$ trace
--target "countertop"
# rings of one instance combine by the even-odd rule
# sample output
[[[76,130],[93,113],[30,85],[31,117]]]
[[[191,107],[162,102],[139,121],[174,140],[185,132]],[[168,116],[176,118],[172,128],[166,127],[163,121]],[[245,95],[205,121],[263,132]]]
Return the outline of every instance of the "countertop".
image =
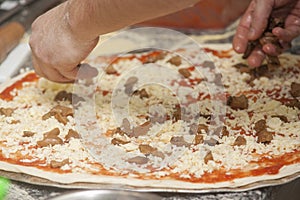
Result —
[[[291,182],[281,185],[261,188],[253,190],[241,192],[223,193],[212,193],[198,194],[176,193],[155,193],[162,197],[163,200],[255,200],[298,200],[300,196],[300,180],[299,178]],[[74,192],[79,191],[74,189],[65,189],[53,187],[49,187],[38,185],[34,185],[15,181],[11,181],[11,183],[6,200],[44,200],[48,199],[70,192]]]

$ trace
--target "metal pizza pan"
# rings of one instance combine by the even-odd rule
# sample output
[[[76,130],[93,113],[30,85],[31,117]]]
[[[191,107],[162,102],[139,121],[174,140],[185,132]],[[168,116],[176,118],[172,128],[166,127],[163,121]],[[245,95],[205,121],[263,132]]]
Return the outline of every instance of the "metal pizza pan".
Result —
[[[85,190],[87,191],[70,192],[57,197],[50,199],[53,200],[83,200],[81,199],[90,200],[113,200],[117,199],[130,200],[158,200],[162,199],[158,195],[150,193],[144,193],[128,191],[114,190]]]
[[[78,183],[65,184],[59,183],[42,178],[26,174],[20,173],[11,172],[0,170],[0,176],[8,178],[12,180],[18,181],[35,185],[40,185],[60,188],[69,189],[78,189],[101,190],[120,190],[138,192],[167,192],[190,193],[205,193],[228,192],[243,192],[265,187],[276,186],[282,185],[290,182],[295,180],[300,177],[300,172],[299,172],[277,179],[262,180],[245,185],[237,187],[230,187],[210,188],[194,189],[180,188],[164,187],[139,186],[134,186],[123,184],[116,184],[96,183],[76,182]]]

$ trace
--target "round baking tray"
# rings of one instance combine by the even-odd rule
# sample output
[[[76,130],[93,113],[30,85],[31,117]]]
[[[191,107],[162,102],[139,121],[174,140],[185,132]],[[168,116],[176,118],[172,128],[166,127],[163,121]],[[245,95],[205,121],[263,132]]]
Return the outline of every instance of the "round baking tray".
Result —
[[[159,200],[162,198],[157,195],[149,193],[143,193],[126,191],[110,190],[89,190],[85,191],[72,192],[50,199],[53,200],[83,200],[81,199],[89,200],[114,200],[118,199],[127,200]]]
[[[12,180],[35,185],[40,185],[68,189],[77,189],[100,190],[112,190],[117,191],[119,190],[133,192],[140,192],[144,193],[151,192],[168,192],[191,193],[200,193],[205,194],[203,193],[224,192],[242,192],[256,189],[264,187],[277,186],[285,184],[295,180],[300,177],[300,172],[297,172],[288,176],[277,179],[263,180],[251,183],[246,185],[233,188],[221,187],[223,188],[201,188],[203,189],[172,188],[172,186],[168,187],[152,187],[151,185],[147,186],[133,186],[122,184],[117,184],[93,183],[89,183],[81,182],[69,184],[64,184],[55,182],[42,178],[26,174],[20,173],[11,172],[0,170],[0,176],[8,178]]]

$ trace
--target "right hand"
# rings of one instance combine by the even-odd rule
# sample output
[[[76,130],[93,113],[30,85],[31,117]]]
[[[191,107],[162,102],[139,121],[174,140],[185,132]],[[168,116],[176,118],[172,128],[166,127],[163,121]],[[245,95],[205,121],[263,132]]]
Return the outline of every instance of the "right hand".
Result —
[[[271,44],[267,44],[260,48],[256,48],[250,55],[247,60],[250,66],[255,67],[260,66],[265,58],[266,54],[269,55],[276,56],[280,54],[284,50],[290,47],[290,44],[293,39],[300,35],[300,0],[252,0],[248,8],[242,17],[239,24],[235,35],[233,41],[233,46],[234,50],[238,53],[244,53],[246,49],[248,41],[252,41],[258,39],[263,33],[268,24],[268,20],[271,16],[276,17],[285,18],[284,28],[277,27],[272,30],[272,33],[279,38],[279,42],[283,48],[279,49],[275,46]]]
[[[98,37],[88,41],[84,41],[77,37],[68,24],[65,13],[65,9],[66,3],[64,3],[49,11],[36,19],[32,25],[32,32],[29,43],[32,50],[33,65],[37,74],[52,81],[61,82],[72,82],[76,79],[77,73],[79,69],[78,65],[82,60],[86,58],[96,45],[98,41]],[[83,65],[86,77],[91,77],[97,74],[97,70],[86,65]]]
[[[60,82],[71,82],[75,80],[79,69],[78,64],[87,57],[96,45],[100,35],[106,33],[118,30],[125,27],[142,21],[161,16],[183,9],[201,0],[187,0],[183,1],[173,0],[138,0],[140,1],[132,0],[121,1],[119,0],[69,0],[50,10],[36,19],[32,26],[32,32],[30,40],[30,44],[33,56],[33,64],[37,74],[53,81]],[[79,67],[84,71],[79,78],[89,78],[97,75],[97,70],[87,65],[83,65]]]

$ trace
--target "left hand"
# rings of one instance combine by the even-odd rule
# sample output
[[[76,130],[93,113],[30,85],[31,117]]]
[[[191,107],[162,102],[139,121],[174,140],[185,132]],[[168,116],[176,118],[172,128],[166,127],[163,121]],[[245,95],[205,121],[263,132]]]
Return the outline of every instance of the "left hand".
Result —
[[[252,0],[248,8],[245,13],[242,17],[236,31],[233,41],[233,46],[234,50],[238,53],[244,53],[246,49],[248,41],[253,41],[257,39],[261,36],[268,24],[268,20],[271,16],[285,19],[284,24],[284,28],[277,27],[272,30],[272,33],[279,38],[279,41],[282,47],[283,48],[279,48],[271,44],[265,44],[260,48],[256,48],[247,59],[249,66],[256,67],[260,66],[265,58],[266,54],[269,55],[276,56],[283,52],[284,50],[289,48],[291,41],[299,35],[300,35],[300,0]]]

